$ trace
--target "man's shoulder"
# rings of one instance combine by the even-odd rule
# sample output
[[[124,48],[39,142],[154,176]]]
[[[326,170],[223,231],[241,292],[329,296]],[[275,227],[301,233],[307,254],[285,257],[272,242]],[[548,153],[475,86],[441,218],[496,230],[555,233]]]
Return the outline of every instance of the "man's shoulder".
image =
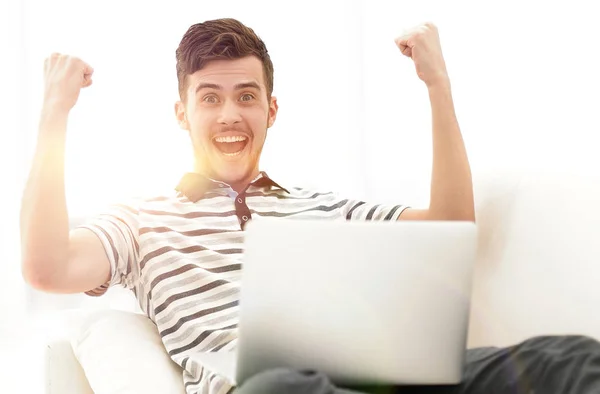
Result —
[[[292,198],[310,199],[325,198],[337,198],[338,194],[332,190],[320,187],[310,186],[295,186],[287,189],[288,193],[283,194]]]
[[[174,207],[181,203],[182,198],[175,193],[162,193],[164,194],[143,195],[133,196],[126,198],[119,199],[119,200],[108,205],[111,207],[125,209],[137,212],[145,210],[151,210],[163,207]]]

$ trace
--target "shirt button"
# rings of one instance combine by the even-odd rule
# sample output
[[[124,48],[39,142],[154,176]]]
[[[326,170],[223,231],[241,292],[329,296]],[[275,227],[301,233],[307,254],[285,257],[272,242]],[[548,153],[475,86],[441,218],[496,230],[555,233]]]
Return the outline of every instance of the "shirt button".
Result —
[[[242,199],[240,198],[238,198],[237,201],[239,203],[243,203]]]
[[[247,216],[243,216],[242,219],[243,221],[247,221],[248,219],[248,217]]]

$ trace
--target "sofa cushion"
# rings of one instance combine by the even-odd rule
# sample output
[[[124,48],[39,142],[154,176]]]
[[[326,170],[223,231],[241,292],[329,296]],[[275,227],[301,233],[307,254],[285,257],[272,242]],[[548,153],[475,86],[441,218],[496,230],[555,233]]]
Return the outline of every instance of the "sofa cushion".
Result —
[[[115,310],[101,310],[86,315],[82,323],[71,338],[71,344],[75,355],[82,367],[95,394],[132,393],[184,393],[182,370],[169,357],[164,348],[155,326],[145,315]]]
[[[585,335],[600,339],[600,318],[598,312],[600,297],[598,282],[600,275],[600,173],[586,173],[582,170],[578,172],[542,170],[521,171],[514,173],[487,174],[475,183],[476,206],[479,231],[478,259],[474,280],[469,346],[507,346],[537,335]]]

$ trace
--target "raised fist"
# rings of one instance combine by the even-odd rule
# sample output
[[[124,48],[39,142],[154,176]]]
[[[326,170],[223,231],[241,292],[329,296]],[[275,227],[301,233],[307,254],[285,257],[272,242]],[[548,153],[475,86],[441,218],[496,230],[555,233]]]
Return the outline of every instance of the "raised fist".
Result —
[[[44,105],[49,106],[55,110],[70,111],[77,102],[81,88],[89,87],[92,83],[93,68],[78,58],[56,53],[54,53],[45,60],[44,68],[45,84]]]

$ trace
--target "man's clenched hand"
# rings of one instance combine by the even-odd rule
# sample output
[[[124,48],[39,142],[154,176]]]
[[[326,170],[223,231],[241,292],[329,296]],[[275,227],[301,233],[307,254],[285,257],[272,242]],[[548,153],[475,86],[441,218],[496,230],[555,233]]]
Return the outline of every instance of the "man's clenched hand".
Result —
[[[92,83],[93,68],[79,58],[61,54],[54,53],[45,60],[44,67],[45,90],[44,99],[44,108],[51,108],[55,111],[63,111],[67,113],[73,108],[78,99],[81,89],[90,86]]]
[[[396,44],[402,53],[413,60],[417,74],[421,78],[429,88],[440,83],[448,83],[448,77],[445,62],[443,56],[437,27],[431,23],[424,23],[406,31],[404,34],[395,39]]]

